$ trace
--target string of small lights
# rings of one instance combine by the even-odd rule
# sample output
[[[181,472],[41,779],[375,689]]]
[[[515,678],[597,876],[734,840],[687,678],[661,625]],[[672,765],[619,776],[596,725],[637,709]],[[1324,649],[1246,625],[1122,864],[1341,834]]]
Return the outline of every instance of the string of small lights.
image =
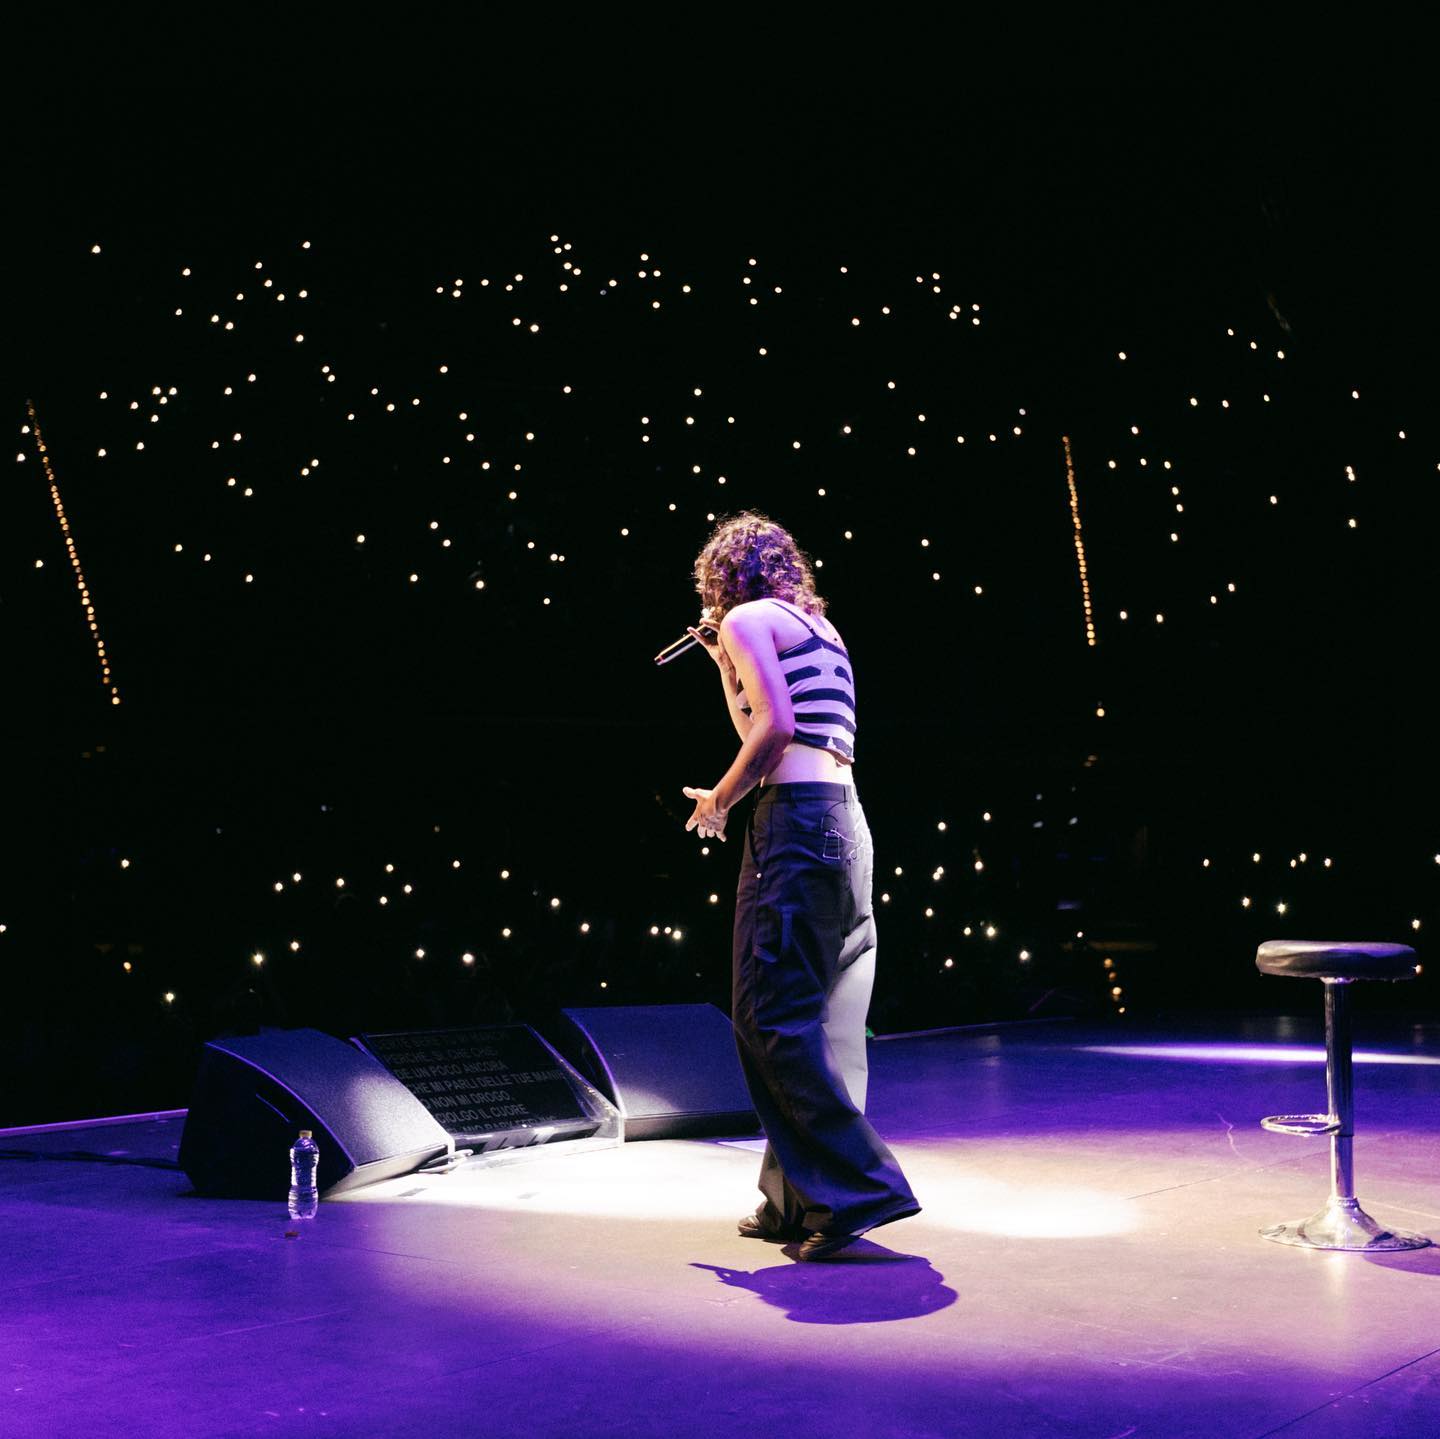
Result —
[[[33,400],[27,399],[26,404],[30,428],[43,467],[64,541],[74,572],[79,595],[99,658],[102,686],[109,690],[111,706],[119,706],[122,702],[118,687],[114,685],[105,646],[101,637],[95,611],[81,565],[74,537],[71,530]]]
[[[1093,615],[1077,488],[1070,439],[1067,435],[1062,437],[1066,470],[1067,483],[1079,577],[1081,586],[1087,646],[1095,647],[1097,639]]]

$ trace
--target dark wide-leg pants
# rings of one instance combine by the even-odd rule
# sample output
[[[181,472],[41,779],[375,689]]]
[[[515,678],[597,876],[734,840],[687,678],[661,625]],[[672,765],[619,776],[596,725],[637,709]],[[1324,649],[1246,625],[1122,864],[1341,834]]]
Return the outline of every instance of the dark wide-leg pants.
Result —
[[[734,924],[732,1014],[741,1066],[768,1140],[758,1184],[766,1202],[759,1215],[766,1228],[857,1233],[920,1211],[896,1159],[863,1115],[868,1074],[865,1025],[873,981],[877,931],[872,909],[873,845],[863,810],[853,786],[814,781],[763,786],[745,834]]]

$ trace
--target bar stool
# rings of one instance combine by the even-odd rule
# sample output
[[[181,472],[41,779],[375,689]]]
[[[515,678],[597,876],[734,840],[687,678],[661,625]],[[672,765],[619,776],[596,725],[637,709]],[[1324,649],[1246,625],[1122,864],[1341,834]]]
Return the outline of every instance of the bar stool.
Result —
[[[1329,1135],[1331,1143],[1331,1193],[1325,1207],[1307,1219],[1269,1226],[1260,1231],[1265,1239],[1308,1248],[1375,1252],[1422,1248],[1432,1243],[1426,1236],[1384,1229],[1359,1206],[1353,1183],[1352,1044],[1348,986],[1356,980],[1401,980],[1413,978],[1417,971],[1415,951],[1403,945],[1359,942],[1271,941],[1260,944],[1255,964],[1263,974],[1318,979],[1325,985],[1327,1114],[1320,1115],[1286,1115],[1263,1118],[1260,1125],[1272,1131],[1309,1136]]]

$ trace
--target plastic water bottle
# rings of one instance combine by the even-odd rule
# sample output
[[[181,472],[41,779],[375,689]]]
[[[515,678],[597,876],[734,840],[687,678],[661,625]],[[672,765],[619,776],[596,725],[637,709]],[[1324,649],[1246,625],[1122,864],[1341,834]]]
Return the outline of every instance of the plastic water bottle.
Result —
[[[289,1214],[293,1220],[315,1218],[318,1207],[317,1178],[319,1151],[309,1129],[299,1130],[299,1138],[290,1150],[291,1172],[291,1186],[289,1192]]]

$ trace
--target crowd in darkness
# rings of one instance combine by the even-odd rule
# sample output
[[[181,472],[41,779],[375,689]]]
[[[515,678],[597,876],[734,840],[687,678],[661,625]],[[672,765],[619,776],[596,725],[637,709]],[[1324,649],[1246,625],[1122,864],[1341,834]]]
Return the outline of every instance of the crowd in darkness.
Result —
[[[1134,163],[1096,166],[1071,138],[941,176],[856,140],[881,202],[773,212],[764,225],[642,220],[586,180],[552,216],[436,188],[430,218],[373,223],[387,164],[420,163],[392,139],[367,161],[363,232],[337,195],[309,204],[310,164],[197,183],[187,219],[109,171],[63,191],[33,274],[32,409],[16,408],[19,457],[0,522],[9,679],[34,721],[15,749],[14,854],[0,902],[0,1125],[184,1105],[203,1040],[268,1025],[359,1032],[550,1020],[562,1005],[729,1002],[730,927],[745,801],[724,844],[686,834],[683,786],[714,785],[735,747],[704,656],[657,670],[648,658],[697,619],[689,566],[715,515],[756,506],[797,535],[855,659],[860,733],[855,774],[875,839],[879,966],[870,1026],[877,1033],[1068,1014],[1126,1020],[1160,1008],[1284,1004],[1253,973],[1254,945],[1274,937],[1385,938],[1420,944],[1435,914],[1440,838],[1420,703],[1438,458],[1412,370],[1359,301],[1368,179],[1363,156],[1274,151],[1288,191],[1243,147],[1216,143],[1175,164],[1125,116],[1110,136]],[[1433,967],[1405,1002],[1433,1005]]]

